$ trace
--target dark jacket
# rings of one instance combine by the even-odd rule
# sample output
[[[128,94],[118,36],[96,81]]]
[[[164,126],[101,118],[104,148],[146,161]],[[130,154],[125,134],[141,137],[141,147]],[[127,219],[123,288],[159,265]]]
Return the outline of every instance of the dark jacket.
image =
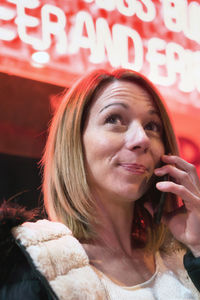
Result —
[[[0,300],[24,300],[22,299],[31,300],[42,300],[46,299],[51,300],[56,300],[58,299],[45,278],[37,271],[30,258],[27,254],[22,245],[15,240],[12,235],[11,230],[14,226],[18,226],[26,221],[32,221],[34,218],[34,213],[26,211],[25,209],[17,206],[13,207],[3,203],[0,209]]]
[[[43,275],[37,270],[32,260],[20,242],[14,239],[11,230],[14,226],[18,226],[26,221],[34,221],[34,213],[26,211],[24,208],[18,207],[13,207],[9,206],[4,202],[0,209],[0,300],[24,300],[22,299],[31,300],[42,300],[46,299],[51,300],[58,300],[58,298]],[[192,254],[188,252],[184,257],[184,265],[187,270],[189,275],[197,289],[200,291],[200,258],[194,258]]]

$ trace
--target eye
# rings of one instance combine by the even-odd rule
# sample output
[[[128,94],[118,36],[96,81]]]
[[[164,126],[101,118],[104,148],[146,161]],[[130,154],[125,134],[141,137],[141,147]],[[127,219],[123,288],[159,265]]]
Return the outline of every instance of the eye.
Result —
[[[161,133],[162,129],[162,127],[160,123],[153,121],[150,122],[145,125],[145,130],[156,132]]]
[[[115,125],[119,125],[123,124],[123,120],[121,116],[118,114],[112,114],[110,115],[106,118],[105,123],[113,124]]]

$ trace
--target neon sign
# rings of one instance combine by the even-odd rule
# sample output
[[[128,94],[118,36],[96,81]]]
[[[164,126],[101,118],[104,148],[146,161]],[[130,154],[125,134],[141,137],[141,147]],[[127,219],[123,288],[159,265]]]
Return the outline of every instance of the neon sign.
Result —
[[[3,0],[0,5],[0,55],[21,60],[27,64],[38,67],[80,75],[94,66],[110,68],[115,67],[121,67],[130,68],[144,73],[156,84],[167,87],[176,84],[179,90],[184,93],[196,91],[200,93],[200,12],[200,5],[197,1],[177,0],[160,0],[155,1],[147,0],[92,0],[66,1],[12,0]],[[58,85],[60,79],[50,79],[55,81]],[[29,72],[35,72],[32,68]]]

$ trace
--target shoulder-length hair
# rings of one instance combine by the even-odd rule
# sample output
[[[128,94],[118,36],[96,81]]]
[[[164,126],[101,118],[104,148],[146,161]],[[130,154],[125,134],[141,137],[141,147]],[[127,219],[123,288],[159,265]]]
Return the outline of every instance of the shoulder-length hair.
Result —
[[[131,70],[119,69],[109,73],[104,70],[95,70],[82,78],[64,95],[63,99],[52,120],[47,141],[45,150],[42,161],[44,167],[43,182],[44,203],[50,219],[64,223],[71,229],[75,237],[81,240],[87,240],[91,239],[95,236],[94,225],[96,221],[95,208],[95,203],[90,192],[90,188],[87,182],[87,176],[85,168],[83,147],[82,140],[82,135],[86,118],[92,101],[97,93],[106,85],[115,81],[127,81],[135,83],[141,86],[151,95],[163,123],[163,141],[166,153],[178,155],[178,148],[174,132],[167,112],[164,106],[160,95],[156,89],[149,80],[142,75]],[[154,250],[159,248],[163,242],[164,232],[163,225],[156,225],[153,219],[143,206],[144,201],[151,195],[152,200],[158,198],[158,193],[151,187],[141,201],[137,199],[134,211],[133,230],[133,240],[142,242]]]

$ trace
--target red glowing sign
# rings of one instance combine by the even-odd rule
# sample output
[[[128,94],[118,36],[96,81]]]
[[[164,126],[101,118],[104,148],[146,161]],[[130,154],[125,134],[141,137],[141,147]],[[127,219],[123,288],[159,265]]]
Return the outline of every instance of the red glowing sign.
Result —
[[[141,72],[154,82],[165,96],[171,111],[174,112],[175,125],[178,135],[181,136],[182,145],[190,145],[186,141],[189,136],[193,147],[195,140],[196,150],[200,146],[198,137],[200,130],[199,113],[200,103],[200,1],[184,0],[76,0],[1,0],[0,5],[0,71],[18,75],[63,86],[70,86],[76,78],[93,68],[104,68],[109,69],[117,67],[129,68]],[[185,129],[183,121],[188,115],[193,116]],[[182,128],[187,131],[186,139]],[[199,160],[195,153],[195,161]]]
[[[176,83],[180,91],[185,92],[200,91],[200,51],[199,47],[200,39],[200,5],[197,1],[161,0],[163,1],[139,0],[126,1],[122,0],[86,0],[72,1],[7,0],[2,0],[0,6],[0,53],[2,57],[9,57],[35,67],[47,68],[65,73],[77,75],[82,74],[93,67],[123,67],[146,73],[155,84],[168,87]],[[49,74],[45,80],[59,84],[67,83],[63,78],[54,78]]]

